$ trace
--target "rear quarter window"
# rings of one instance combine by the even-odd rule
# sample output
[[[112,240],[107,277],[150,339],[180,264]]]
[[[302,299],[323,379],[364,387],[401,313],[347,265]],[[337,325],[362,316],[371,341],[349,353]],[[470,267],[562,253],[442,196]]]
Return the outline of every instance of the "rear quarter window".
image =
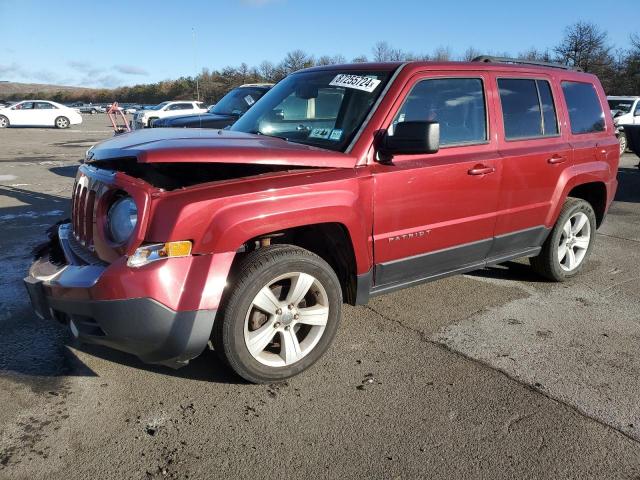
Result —
[[[595,89],[592,84],[579,82],[563,81],[561,85],[567,106],[572,134],[583,134],[597,132],[605,131],[605,117]]]

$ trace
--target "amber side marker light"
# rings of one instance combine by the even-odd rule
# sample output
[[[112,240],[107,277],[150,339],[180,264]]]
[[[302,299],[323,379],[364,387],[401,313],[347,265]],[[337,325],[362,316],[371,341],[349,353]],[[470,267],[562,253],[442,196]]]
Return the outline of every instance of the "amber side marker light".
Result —
[[[169,258],[182,257],[191,255],[192,243],[189,241],[176,241],[173,242],[145,245],[137,249],[127,260],[127,266],[136,268],[143,266],[152,262]]]

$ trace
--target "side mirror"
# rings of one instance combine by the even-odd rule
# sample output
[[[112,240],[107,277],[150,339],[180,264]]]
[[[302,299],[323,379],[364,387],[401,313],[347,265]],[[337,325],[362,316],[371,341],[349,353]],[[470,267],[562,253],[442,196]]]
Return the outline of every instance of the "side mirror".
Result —
[[[429,154],[439,152],[440,132],[440,126],[438,122],[432,121],[407,121],[398,123],[394,127],[394,134],[390,135],[387,133],[383,135],[380,147],[380,153],[389,157],[395,154]]]

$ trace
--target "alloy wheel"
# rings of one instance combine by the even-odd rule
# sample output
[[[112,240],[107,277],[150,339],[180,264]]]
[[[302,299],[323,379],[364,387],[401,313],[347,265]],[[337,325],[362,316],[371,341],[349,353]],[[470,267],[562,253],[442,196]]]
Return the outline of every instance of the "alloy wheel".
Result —
[[[272,367],[282,367],[294,364],[309,354],[319,342],[326,328],[329,316],[329,300],[325,289],[318,279],[306,273],[292,272],[277,277],[264,286],[256,295],[245,317],[244,330],[245,345],[253,358],[264,365]]]
[[[560,239],[557,253],[560,266],[565,272],[570,272],[574,270],[581,264],[584,259],[589,247],[591,239],[591,228],[589,220],[586,214],[582,212],[577,212],[568,219],[564,225]]]

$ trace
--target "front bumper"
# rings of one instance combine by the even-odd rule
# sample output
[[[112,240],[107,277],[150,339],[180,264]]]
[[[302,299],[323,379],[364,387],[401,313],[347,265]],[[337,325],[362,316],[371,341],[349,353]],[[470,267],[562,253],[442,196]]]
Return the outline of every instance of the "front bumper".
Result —
[[[165,365],[175,368],[185,365],[205,349],[210,337],[216,313],[215,309],[176,311],[149,297],[130,298],[109,300],[91,298],[96,296],[92,290],[107,269],[107,265],[78,257],[74,250],[73,242],[69,239],[69,224],[59,226],[58,238],[53,237],[51,248],[61,247],[67,264],[57,265],[51,261],[48,250],[32,265],[29,274],[24,280],[33,308],[39,316],[68,323],[74,336],[83,342],[103,345],[135,355],[145,362]]]

